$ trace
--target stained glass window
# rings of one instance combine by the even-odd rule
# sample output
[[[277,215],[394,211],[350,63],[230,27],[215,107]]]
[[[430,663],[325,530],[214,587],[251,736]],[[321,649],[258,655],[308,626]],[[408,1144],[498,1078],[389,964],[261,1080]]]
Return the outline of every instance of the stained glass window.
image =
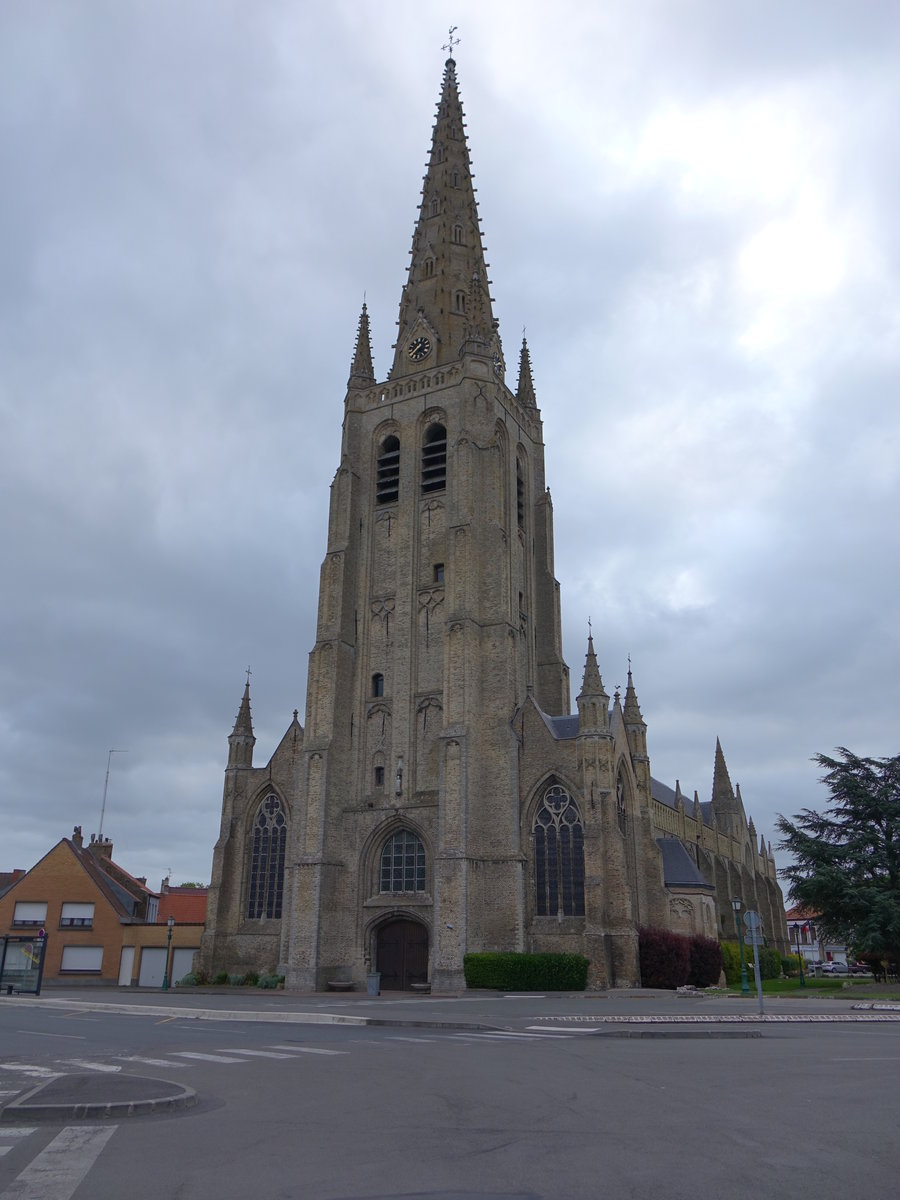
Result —
[[[285,812],[281,800],[273,793],[269,793],[262,802],[253,825],[249,892],[247,915],[251,918],[280,918],[282,914],[283,891],[287,825]]]
[[[533,826],[535,852],[536,916],[583,916],[585,911],[584,888],[584,845],[582,820],[576,803],[562,787],[555,785],[547,790]]]
[[[381,872],[380,889],[381,893],[412,892],[425,892],[425,849],[421,840],[414,834],[404,829],[394,834],[384,845],[381,857]]]

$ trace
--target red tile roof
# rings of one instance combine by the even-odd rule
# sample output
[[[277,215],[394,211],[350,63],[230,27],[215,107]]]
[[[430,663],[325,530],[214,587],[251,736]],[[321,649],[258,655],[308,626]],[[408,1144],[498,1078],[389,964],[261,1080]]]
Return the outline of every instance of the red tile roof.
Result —
[[[204,924],[206,915],[207,888],[170,887],[167,892],[163,892],[159,898],[157,923],[166,923],[170,914],[174,916],[176,924],[195,923]]]

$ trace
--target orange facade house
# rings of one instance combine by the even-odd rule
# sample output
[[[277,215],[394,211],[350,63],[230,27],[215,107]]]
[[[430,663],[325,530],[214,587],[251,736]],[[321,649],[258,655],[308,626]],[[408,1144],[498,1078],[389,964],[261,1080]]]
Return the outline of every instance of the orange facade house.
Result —
[[[0,897],[0,933],[37,936],[43,930],[47,940],[43,979],[44,985],[123,985],[160,986],[165,974],[171,984],[190,971],[193,955],[198,946],[205,913],[205,889],[172,889],[159,895],[147,887],[146,880],[130,875],[112,859],[112,841],[93,837],[85,846],[80,827],[76,827],[71,838],[63,838],[27,872],[15,872],[16,878]],[[191,891],[190,899],[181,904],[180,892]],[[175,918],[169,939],[168,916]]]

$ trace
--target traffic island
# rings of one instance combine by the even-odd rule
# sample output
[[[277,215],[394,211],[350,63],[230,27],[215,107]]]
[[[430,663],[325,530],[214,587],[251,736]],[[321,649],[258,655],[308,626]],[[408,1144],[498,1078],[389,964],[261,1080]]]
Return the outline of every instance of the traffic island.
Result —
[[[68,1074],[43,1082],[24,1095],[6,1105],[0,1112],[0,1123],[6,1124],[77,1119],[120,1118],[165,1112],[169,1113],[196,1105],[198,1098],[196,1092],[191,1088],[168,1081],[133,1075],[99,1076],[92,1074]]]

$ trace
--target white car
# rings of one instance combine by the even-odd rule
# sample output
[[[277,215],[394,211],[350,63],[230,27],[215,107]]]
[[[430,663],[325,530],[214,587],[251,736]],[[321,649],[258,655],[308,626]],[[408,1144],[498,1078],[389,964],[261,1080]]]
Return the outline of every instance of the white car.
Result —
[[[835,961],[830,961],[823,964],[821,968],[823,974],[841,974],[849,975],[850,972],[847,963]]]

